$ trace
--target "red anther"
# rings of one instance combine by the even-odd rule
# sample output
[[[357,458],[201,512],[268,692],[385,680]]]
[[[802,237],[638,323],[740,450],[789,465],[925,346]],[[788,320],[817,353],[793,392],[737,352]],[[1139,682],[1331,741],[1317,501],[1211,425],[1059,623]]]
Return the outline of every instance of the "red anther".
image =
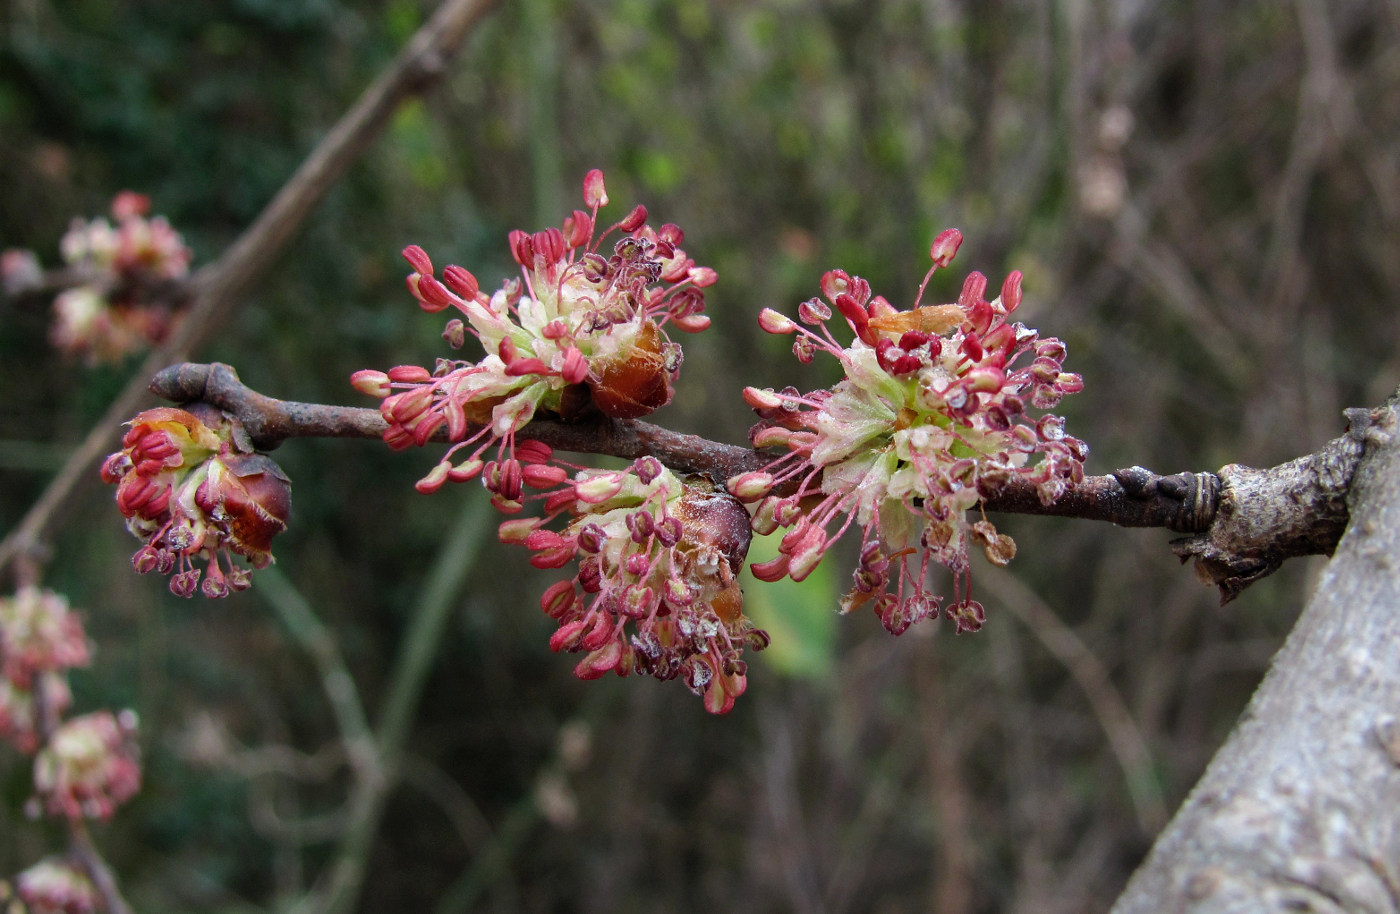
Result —
[[[608,199],[605,188],[603,171],[595,168],[588,171],[583,181],[583,198],[586,205],[595,210],[608,204]]]
[[[986,277],[979,272],[973,271],[966,277],[957,303],[965,308],[970,308],[975,304],[984,300],[987,283]]]
[[[717,274],[714,269],[707,267],[692,267],[689,272],[689,277],[692,284],[698,288],[705,288],[714,284],[717,280]]]
[[[639,204],[630,212],[628,216],[619,222],[617,227],[624,232],[630,233],[635,231],[645,224],[647,219],[648,214],[645,206]]]
[[[780,555],[771,561],[763,563],[751,563],[749,568],[754,577],[759,580],[770,583],[778,581],[788,573],[788,555]]]
[[[672,322],[677,329],[687,333],[698,333],[708,328],[713,323],[709,316],[701,314],[690,314],[672,318]]]
[[[834,303],[836,307],[846,319],[856,333],[861,339],[869,344],[874,345],[874,335],[870,333],[868,326],[869,317],[864,307],[849,293],[842,293],[836,296]]]
[[[417,282],[418,296],[422,308],[431,313],[440,311],[452,304],[452,297],[446,288],[431,275],[420,275]]]
[[[512,230],[508,236],[509,243],[513,257],[518,264],[529,269],[533,269],[534,248],[531,237],[528,233],[518,230]]]
[[[898,344],[900,348],[908,352],[913,350],[923,345],[929,341],[931,337],[928,333],[922,331],[912,330],[906,332],[901,336]]]
[[[1005,279],[1002,287],[1001,296],[1002,305],[1007,314],[1014,312],[1022,301],[1022,272],[1013,270]]]
[[[575,249],[583,247],[591,237],[593,231],[594,223],[590,214],[581,210],[574,210],[571,216],[566,218],[564,222],[564,231],[569,249]]]
[[[545,514],[552,514],[570,508],[576,504],[578,500],[576,495],[570,488],[549,494],[545,501]]]
[[[544,259],[546,263],[553,263],[563,260],[565,256],[565,239],[559,228],[550,227],[533,235],[532,240],[535,256]]]
[[[460,296],[468,300],[474,300],[479,291],[479,284],[475,276],[467,270],[459,266],[450,265],[444,268],[442,280],[449,288]]]
[[[541,490],[551,488],[564,482],[569,475],[563,467],[539,464],[531,464],[522,467],[522,479],[524,483],[532,488]]]
[[[930,256],[936,266],[945,267],[952,261],[962,241],[962,233],[956,229],[946,229],[935,238],[930,249]]]
[[[548,463],[553,457],[553,449],[548,445],[537,440],[530,439],[518,442],[515,448],[515,456],[521,463],[528,464]]]
[[[549,375],[554,374],[547,364],[537,358],[518,358],[506,366],[505,372],[506,376],[520,377],[528,374]]]
[[[391,368],[386,374],[391,382],[425,383],[431,380],[431,373],[425,367],[414,365],[402,365]]]
[[[431,260],[425,250],[417,245],[411,245],[402,250],[402,255],[410,264],[418,274],[426,276],[432,275],[434,270]]]

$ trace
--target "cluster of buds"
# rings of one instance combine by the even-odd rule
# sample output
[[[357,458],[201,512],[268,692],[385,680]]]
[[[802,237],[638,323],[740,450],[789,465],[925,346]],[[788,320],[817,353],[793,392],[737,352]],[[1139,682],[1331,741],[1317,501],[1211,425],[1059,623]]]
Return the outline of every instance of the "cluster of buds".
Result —
[[[968,276],[956,304],[924,306],[921,298],[934,271],[950,262],[962,239],[955,229],[939,234],[930,251],[933,263],[910,310],[898,310],[860,279],[837,269],[822,276],[822,296],[800,304],[797,320],[766,308],[758,323],[768,333],[796,335],[793,352],[804,363],[822,349],[839,360],[846,376],[834,388],[802,395],[797,390],[745,389],[745,399],[761,417],[750,436],[756,448],[781,447],[787,451],[762,470],[734,476],[728,487],[740,500],[755,504],[754,528],[764,535],[786,527],[777,559],[751,567],[759,580],[804,579],[852,523],[861,526],[860,559],[853,586],[841,604],[845,613],[869,603],[891,633],[900,634],[916,621],[939,615],[942,598],[927,592],[927,576],[934,563],[952,572],[955,599],[943,610],[959,631],[977,631],[986,617],[982,605],[970,597],[969,545],[981,545],[992,563],[1004,565],[1015,555],[1015,543],[985,519],[969,523],[966,513],[1017,477],[1034,485],[1042,503],[1049,504],[1082,478],[1086,444],[1065,434],[1060,416],[1028,417],[1027,406],[1044,411],[1083,387],[1080,376],[1063,371],[1064,343],[1008,319],[1021,302],[1021,273],[1009,274],[996,300],[986,300],[987,279],[976,271]],[[837,311],[856,336],[848,347],[838,342],[826,324]]]
[[[107,711],[94,712],[67,720],[55,729],[35,758],[34,787],[48,814],[75,820],[85,818],[110,818],[117,807],[133,796],[140,787],[141,774],[135,741],[136,715],[128,710],[117,714]]]
[[[90,914],[103,909],[102,898],[96,887],[81,865],[76,860],[60,857],[49,857],[21,872],[15,879],[16,894],[30,914]]]
[[[185,409],[155,408],[136,415],[123,439],[123,449],[109,456],[101,469],[103,481],[117,485],[116,501],[131,533],[145,542],[132,557],[137,572],[169,574],[171,592],[189,598],[198,590],[213,599],[250,586],[250,570],[234,562],[233,553],[243,556],[254,569],[271,563],[271,539],[285,529],[290,507],[290,482],[270,458],[254,452],[239,424],[212,407],[196,404]]]
[[[585,653],[574,670],[581,679],[595,679],[611,672],[623,677],[635,671],[663,680],[681,678],[713,714],[727,713],[746,688],[746,664],[740,657],[745,646],[761,651],[769,639],[742,614],[742,596],[735,576],[743,566],[751,536],[748,512],[730,495],[700,477],[683,481],[654,458],[645,456],[623,471],[583,470],[546,497],[546,517],[510,519],[501,525],[500,539],[533,549],[532,564],[541,569],[556,569],[578,558],[578,574],[545,590],[540,607],[560,624],[550,642],[552,649]],[[546,529],[545,525],[561,515],[570,519],[561,533]]]
[[[33,586],[23,586],[12,597],[0,598],[0,735],[26,754],[33,753],[41,744],[46,722],[58,720],[72,701],[64,673],[71,668],[89,665],[90,648],[79,618],[62,595]]]
[[[425,311],[436,312],[451,308],[461,315],[448,322],[444,336],[453,349],[463,345],[468,334],[476,336],[486,353],[478,362],[441,359],[433,370],[417,366],[355,372],[351,381],[359,391],[382,399],[380,410],[389,427],[383,436],[390,446],[401,450],[443,436],[453,445],[438,465],[418,483],[418,490],[431,493],[446,482],[482,478],[500,511],[519,511],[521,463],[515,454],[515,434],[540,412],[571,421],[596,413],[615,418],[638,418],[670,402],[682,356],[680,347],[666,338],[666,324],[693,333],[708,327],[702,291],[716,280],[714,270],[696,265],[681,248],[682,230],[670,223],[653,230],[641,205],[604,232],[596,231],[598,210],[608,202],[601,172],[595,169],[585,176],[582,195],[589,211],[575,210],[561,226],[532,234],[514,230],[509,237],[511,251],[523,274],[488,296],[471,273],[457,265],[443,268],[440,281],[426,252],[414,245],[403,252],[414,270],[407,285]],[[615,232],[621,234],[608,255],[602,252],[602,243]]]
[[[144,195],[124,190],[111,203],[111,220],[101,217],[91,220],[75,219],[59,243],[62,257],[79,282],[54,298],[54,320],[50,335],[53,345],[65,354],[82,357],[89,364],[114,363],[165,338],[176,315],[169,303],[147,301],[146,290],[154,284],[187,276],[192,252],[164,217],[147,218],[151,201]],[[30,252],[7,251],[0,267],[8,290],[17,291],[42,280],[37,261]]]

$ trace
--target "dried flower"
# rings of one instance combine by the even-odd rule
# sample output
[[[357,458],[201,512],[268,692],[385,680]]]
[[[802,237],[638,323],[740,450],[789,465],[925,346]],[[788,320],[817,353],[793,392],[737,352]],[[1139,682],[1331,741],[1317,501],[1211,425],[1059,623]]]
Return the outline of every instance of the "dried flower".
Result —
[[[762,419],[750,434],[755,447],[784,446],[788,451],[763,470],[731,478],[728,488],[745,502],[756,502],[755,529],[766,534],[787,527],[778,558],[752,567],[759,579],[805,578],[852,523],[861,526],[860,560],[843,612],[871,603],[888,630],[898,634],[919,620],[938,615],[942,598],[928,594],[925,581],[933,563],[952,571],[956,600],[944,610],[959,631],[979,629],[985,616],[981,604],[971,598],[968,544],[981,545],[990,561],[1005,565],[1015,553],[1015,543],[985,520],[969,524],[966,513],[1016,476],[1033,482],[1043,503],[1050,504],[1082,476],[1086,445],[1065,433],[1058,416],[1027,417],[1026,408],[1049,409],[1083,386],[1080,376],[1062,371],[1065,344],[1008,319],[1021,301],[1021,273],[1008,275],[997,300],[986,301],[986,278],[976,271],[967,277],[957,304],[924,306],[921,298],[933,271],[951,261],[962,235],[951,229],[939,235],[929,252],[934,262],[910,310],[898,310],[860,279],[838,270],[823,275],[822,296],[799,305],[797,321],[768,308],[759,316],[760,327],[773,334],[795,334],[794,354],[804,362],[823,350],[839,359],[846,377],[832,389],[801,395],[795,390],[745,390],[745,398]],[[850,346],[841,346],[825,324],[836,310],[856,335]]]
[[[102,909],[102,900],[95,886],[79,864],[65,858],[49,857],[21,872],[16,878],[16,892],[30,914],[91,914]]]
[[[71,818],[110,818],[116,808],[134,795],[140,787],[140,770],[135,742],[136,716],[130,710],[116,716],[107,710],[72,718],[57,727],[35,759],[34,776],[35,788],[49,814]]]
[[[735,577],[745,561],[750,538],[748,514],[734,498],[701,479],[683,480],[649,456],[623,471],[583,470],[545,502],[552,513],[542,520],[510,520],[502,524],[502,540],[521,543],[536,552],[531,563],[540,568],[559,568],[577,557],[580,569],[572,579],[551,585],[540,602],[545,612],[560,622],[550,647],[586,654],[574,670],[581,679],[596,679],[611,671],[623,677],[636,670],[662,680],[681,678],[712,713],[726,713],[746,687],[746,663],[740,658],[744,646],[762,650],[769,638],[742,614],[742,596]],[[572,518],[561,534],[543,527],[559,515]]]
[[[250,586],[250,571],[234,563],[232,553],[244,556],[255,569],[271,563],[271,540],[285,528],[290,508],[290,482],[269,457],[253,452],[237,423],[212,408],[196,405],[187,409],[155,408],[135,416],[123,441],[123,450],[109,456],[102,467],[103,481],[118,484],[116,500],[131,532],[146,543],[132,557],[137,572],[171,574],[170,589],[179,596],[192,596],[197,589],[215,599]],[[208,564],[203,571],[194,564],[200,559]]]
[[[420,491],[433,491],[448,481],[465,481],[480,475],[501,510],[519,511],[518,477],[521,465],[514,453],[516,433],[541,410],[570,421],[594,411],[616,418],[637,418],[669,402],[681,361],[681,348],[665,336],[666,323],[691,333],[708,327],[702,290],[715,282],[714,270],[696,266],[680,247],[684,234],[674,224],[651,229],[643,206],[600,234],[595,231],[598,209],[608,202],[601,172],[593,169],[583,180],[586,211],[576,210],[558,227],[531,234],[514,230],[509,237],[511,251],[523,274],[488,296],[471,273],[457,265],[444,268],[439,281],[427,253],[413,245],[403,253],[415,270],[407,284],[424,309],[433,313],[451,307],[461,315],[449,323],[445,336],[455,349],[469,334],[477,337],[487,354],[477,362],[440,360],[435,370],[403,365],[384,372],[364,369],[351,376],[357,390],[383,399],[380,410],[389,426],[384,440],[395,449],[424,444],[442,430],[453,445],[439,465],[417,484]],[[622,233],[609,254],[601,253],[602,242],[615,231]],[[484,458],[491,446],[497,447],[495,461]],[[464,450],[467,457],[454,464],[454,456]]]
[[[28,690],[36,674],[87,665],[90,659],[89,648],[80,619],[70,609],[67,599],[51,590],[30,586],[20,588],[13,597],[0,598],[0,675],[17,687]]]

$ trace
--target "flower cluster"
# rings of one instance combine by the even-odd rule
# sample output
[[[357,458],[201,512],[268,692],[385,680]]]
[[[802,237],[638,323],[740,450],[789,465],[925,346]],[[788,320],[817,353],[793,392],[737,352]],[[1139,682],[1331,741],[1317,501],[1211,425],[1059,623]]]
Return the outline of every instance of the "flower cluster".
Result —
[[[82,357],[90,364],[121,361],[125,356],[160,341],[170,329],[175,314],[167,304],[142,301],[142,288],[153,282],[181,278],[187,275],[192,253],[163,217],[145,218],[151,204],[146,196],[127,191],[116,195],[111,206],[112,223],[101,217],[88,221],[76,219],[59,243],[64,261],[82,278],[81,284],[69,288],[55,297],[51,341],[63,353]],[[25,264],[16,259],[11,266],[17,274]]]
[[[601,171],[593,170],[584,178],[583,195],[588,211],[575,210],[561,226],[530,234],[516,230],[509,235],[511,251],[523,274],[488,296],[471,273],[457,265],[444,268],[439,281],[427,253],[414,245],[403,252],[415,272],[408,277],[408,287],[426,311],[456,310],[443,335],[454,349],[463,345],[468,334],[476,336],[486,353],[478,362],[440,359],[434,369],[402,365],[387,372],[363,369],[351,377],[356,389],[382,399],[380,410],[389,427],[383,437],[396,450],[423,444],[442,433],[454,445],[417,488],[430,493],[448,481],[464,481],[481,476],[499,510],[519,511],[521,463],[515,455],[515,434],[540,412],[572,421],[596,412],[614,418],[638,418],[668,403],[681,362],[681,348],[666,337],[667,323],[687,333],[705,329],[703,289],[716,281],[713,269],[696,266],[680,247],[684,233],[671,223],[653,230],[641,205],[606,231],[597,232],[597,211],[608,202]],[[621,236],[604,254],[603,241],[616,231]]]
[[[541,600],[542,609],[560,623],[550,642],[552,649],[586,653],[574,670],[581,679],[596,679],[611,671],[623,677],[636,670],[662,680],[681,678],[713,714],[727,713],[746,688],[746,663],[740,658],[744,645],[760,651],[769,639],[742,614],[742,596],[735,577],[745,561],[750,538],[749,515],[731,495],[700,478],[683,481],[653,458],[643,457],[621,471],[580,470],[571,481],[546,498],[546,517],[509,520],[501,525],[501,540],[523,544],[535,552],[531,564],[543,569],[559,568],[577,557],[579,573],[548,588]],[[571,519],[561,533],[545,529],[545,524],[562,515]]]
[[[49,857],[21,872],[15,880],[17,894],[30,914],[91,914],[102,909],[102,899],[95,885],[77,862],[65,858]]]
[[[140,786],[140,769],[135,745],[136,715],[129,710],[116,715],[109,711],[98,711],[70,719],[56,728],[36,757],[34,773],[35,788],[49,813],[74,819],[89,818],[110,818],[116,808],[135,794]]]
[[[0,598],[0,735],[25,753],[33,753],[40,745],[44,723],[40,718],[41,711],[51,721],[59,719],[71,702],[71,693],[63,674],[70,668],[89,665],[90,649],[79,618],[62,595],[32,586],[24,586],[11,597]]]
[[[549,446],[516,436],[529,421],[542,414],[568,422],[598,416],[634,420],[670,402],[682,359],[681,347],[666,337],[667,324],[687,333],[706,329],[703,291],[717,279],[713,270],[697,266],[681,247],[683,233],[675,224],[653,229],[642,205],[605,231],[598,231],[598,211],[608,203],[602,172],[593,169],[583,179],[584,204],[555,229],[509,234],[510,249],[523,274],[488,296],[466,269],[450,265],[437,274],[426,252],[414,245],[403,253],[414,269],[407,286],[426,311],[456,310],[443,336],[454,349],[474,335],[486,352],[478,361],[440,360],[433,370],[416,366],[355,372],[351,382],[362,392],[381,398],[386,442],[397,450],[444,437],[453,446],[416,488],[430,493],[448,482],[481,478],[498,510],[516,516],[529,500],[543,501],[544,516],[511,518],[501,523],[500,539],[533,549],[532,565],[549,570],[579,559],[578,574],[547,589],[541,607],[560,623],[550,647],[585,654],[574,671],[584,679],[641,672],[663,680],[681,678],[715,714],[727,712],[747,685],[743,646],[764,647],[768,638],[744,617],[736,577],[744,562],[750,537],[749,515],[733,497],[704,480],[683,481],[653,458],[641,458],[625,471],[599,471],[556,462]],[[617,232],[609,251],[602,245]]]
[[[250,571],[234,562],[233,554],[243,555],[255,569],[271,563],[271,539],[285,529],[290,507],[290,482],[273,460],[252,450],[236,421],[207,406],[195,405],[187,409],[157,408],[142,412],[129,423],[122,450],[109,456],[101,469],[104,482],[117,484],[116,500],[131,532],[145,543],[133,556],[133,565],[141,574],[153,571],[171,575],[170,588],[175,595],[190,597],[198,590],[215,599],[250,586]]]
[[[90,661],[89,647],[79,618],[70,608],[67,599],[53,591],[25,585],[12,597],[0,599],[0,676],[21,688],[29,689],[38,673],[59,672],[75,666],[86,666]]]
[[[36,816],[40,807],[73,820],[89,817],[107,818],[139,789],[140,771],[134,739],[136,720],[129,710],[118,715],[102,711],[63,721],[72,698],[66,679],[67,670],[90,663],[90,649],[79,618],[60,594],[25,585],[13,596],[0,601],[0,734],[26,754],[35,754],[33,780],[36,796],[33,807]]]
[[[993,563],[1005,565],[1015,554],[1015,543],[984,518],[970,523],[966,513],[1017,477],[1034,485],[1042,503],[1051,503],[1082,477],[1087,446],[1064,433],[1062,418],[1050,414],[1032,420],[1026,407],[1045,411],[1083,387],[1080,376],[1063,371],[1065,344],[1009,319],[1021,301],[1021,274],[1009,274],[997,299],[986,300],[987,278],[975,272],[968,275],[956,304],[923,306],[922,295],[934,271],[950,262],[962,238],[956,229],[939,234],[930,252],[934,262],[910,310],[898,310],[861,279],[838,270],[823,275],[821,296],[800,304],[797,320],[765,308],[758,323],[768,333],[795,335],[794,355],[805,363],[824,350],[839,360],[846,376],[833,389],[808,393],[747,388],[744,397],[762,419],[750,434],[755,447],[786,447],[767,468],[731,478],[728,488],[743,501],[757,504],[753,525],[763,534],[787,527],[777,559],[751,567],[760,580],[804,579],[852,523],[861,526],[859,566],[841,608],[848,612],[869,602],[888,630],[898,635],[919,620],[939,614],[941,598],[927,593],[926,580],[932,564],[944,565],[953,575],[955,600],[943,610],[959,631],[979,629],[985,617],[982,605],[970,597],[969,545],[980,545]],[[837,311],[856,336],[848,347],[838,342],[826,324]]]

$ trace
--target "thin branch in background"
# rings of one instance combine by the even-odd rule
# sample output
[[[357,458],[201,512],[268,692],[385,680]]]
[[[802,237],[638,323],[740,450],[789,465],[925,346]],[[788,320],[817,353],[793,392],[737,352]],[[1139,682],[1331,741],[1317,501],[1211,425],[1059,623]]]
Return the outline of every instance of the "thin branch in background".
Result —
[[[200,269],[192,278],[193,305],[169,338],[149,356],[67,460],[17,526],[0,543],[0,573],[21,554],[40,555],[65,511],[86,483],[95,483],[97,462],[109,451],[122,425],[147,397],[147,379],[165,366],[188,357],[225,323],[245,296],[265,274],[308,215],[386,127],[403,102],[426,92],[442,78],[448,65],[495,0],[447,0],[324,137],[257,218],[216,261]]]
[[[373,736],[357,688],[334,635],[319,619],[310,604],[280,570],[271,565],[260,577],[259,592],[275,610],[283,624],[310,657],[316,667],[320,682],[339,727],[342,745],[358,779],[376,780],[380,775]]]
[[[375,735],[378,778],[357,781],[349,798],[350,819],[324,885],[307,897],[297,910],[327,914],[344,914],[357,908],[370,854],[389,794],[399,781],[404,747],[425,682],[444,640],[443,634],[462,588],[485,542],[490,516],[485,500],[476,493],[464,506],[453,529],[448,532],[419,593],[413,603],[415,611],[392,669]]]
[[[1087,700],[1122,771],[1139,826],[1145,836],[1155,835],[1166,821],[1167,815],[1160,787],[1153,775],[1153,759],[1146,739],[1103,665],[1078,635],[1029,587],[1012,574],[988,574],[979,579],[979,586],[987,590],[1030,631],[1035,638],[1070,674]]]

